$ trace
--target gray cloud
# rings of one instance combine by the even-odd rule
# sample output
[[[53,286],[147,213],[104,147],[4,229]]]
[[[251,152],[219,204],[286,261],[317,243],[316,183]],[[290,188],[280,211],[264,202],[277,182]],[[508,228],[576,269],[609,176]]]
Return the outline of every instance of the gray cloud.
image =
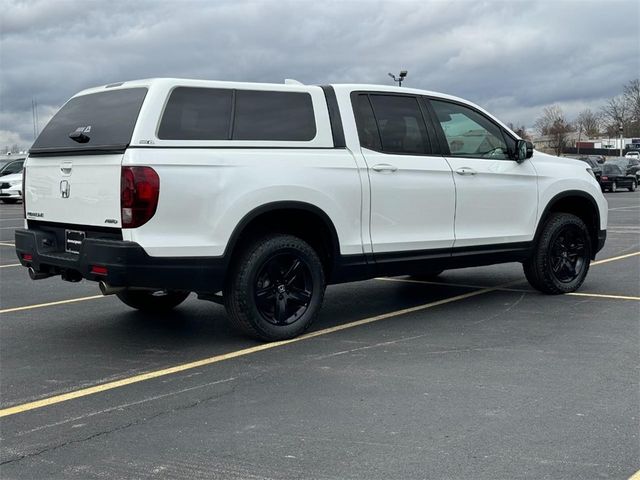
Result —
[[[287,76],[308,83],[345,82],[390,83],[387,72],[409,69],[406,85],[460,95],[486,107],[506,121],[531,125],[544,106],[558,102],[570,116],[585,107],[597,108],[607,98],[619,93],[622,86],[640,72],[640,4],[636,1],[468,1],[306,2],[284,1],[130,1],[0,0],[0,63],[0,145],[17,142],[28,145],[32,142],[31,98],[39,100],[41,127],[67,98],[83,88],[122,80],[160,76],[279,82]]]

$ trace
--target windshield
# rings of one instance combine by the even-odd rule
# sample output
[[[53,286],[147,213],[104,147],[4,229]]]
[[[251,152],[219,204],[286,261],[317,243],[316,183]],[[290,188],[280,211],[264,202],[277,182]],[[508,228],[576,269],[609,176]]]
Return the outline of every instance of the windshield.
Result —
[[[31,148],[30,153],[40,153],[70,151],[78,151],[124,149],[129,145],[138,115],[146,94],[147,88],[132,88],[108,91],[80,96],[73,98],[60,109],[46,126]],[[76,138],[71,138],[71,133]]]

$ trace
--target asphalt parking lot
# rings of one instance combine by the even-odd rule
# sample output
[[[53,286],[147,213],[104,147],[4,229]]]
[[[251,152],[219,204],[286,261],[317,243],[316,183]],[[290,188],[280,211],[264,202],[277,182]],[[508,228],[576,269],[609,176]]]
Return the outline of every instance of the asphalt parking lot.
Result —
[[[22,206],[0,205],[0,433],[1,437],[0,478],[7,479],[189,478],[276,479],[550,478],[627,478],[640,468],[640,193],[607,194],[610,210],[608,240],[578,294],[550,297],[531,291],[517,263],[447,272],[434,284],[405,278],[385,279],[329,287],[321,316],[309,335],[289,342],[262,344],[243,338],[228,328],[222,306],[190,299],[169,316],[146,316],[129,309],[113,297],[101,297],[94,283],[67,284],[56,278],[33,282],[17,263],[12,246],[14,229],[22,224]]]

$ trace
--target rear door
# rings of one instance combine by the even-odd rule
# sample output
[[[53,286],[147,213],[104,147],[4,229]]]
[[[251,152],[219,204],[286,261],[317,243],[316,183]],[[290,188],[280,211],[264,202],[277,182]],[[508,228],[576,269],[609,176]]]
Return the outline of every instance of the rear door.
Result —
[[[139,112],[147,92],[147,88],[119,88],[74,97],[61,108],[40,134],[30,151],[26,172],[25,207],[26,219],[85,226],[120,227],[120,182],[122,158],[130,142]]]
[[[470,247],[531,241],[535,231],[538,205],[537,176],[534,166],[529,159],[519,163],[512,159],[511,152],[515,152],[515,140],[496,123],[482,112],[460,103],[441,100],[429,99],[436,128],[440,128],[441,142],[448,151],[446,158],[452,169],[456,188],[455,247]]]
[[[430,131],[433,127],[424,120],[424,112],[416,96],[382,93],[356,93],[352,97],[362,151],[368,169],[371,201],[370,236],[373,250],[377,263],[395,258],[391,253],[438,249],[451,249],[454,239],[455,190],[451,170],[446,161],[441,155],[433,153]]]

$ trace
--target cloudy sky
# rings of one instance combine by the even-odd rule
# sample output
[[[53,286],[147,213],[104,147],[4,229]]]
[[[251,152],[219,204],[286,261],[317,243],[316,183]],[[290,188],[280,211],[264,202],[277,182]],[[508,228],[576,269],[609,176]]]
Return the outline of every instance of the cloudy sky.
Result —
[[[489,109],[505,121],[531,126],[545,105],[560,104],[570,118],[585,107],[597,109],[606,99],[621,92],[622,85],[640,74],[640,1],[589,1],[567,0],[543,1],[400,1],[250,1],[214,0],[133,1],[0,0],[0,148],[16,143],[28,147],[33,141],[31,101],[38,100],[40,129],[66,99],[86,87],[130,79],[164,76],[230,80],[279,82],[292,77],[306,83],[353,82],[390,84],[387,73],[408,69],[407,86],[446,92],[465,97]]]

